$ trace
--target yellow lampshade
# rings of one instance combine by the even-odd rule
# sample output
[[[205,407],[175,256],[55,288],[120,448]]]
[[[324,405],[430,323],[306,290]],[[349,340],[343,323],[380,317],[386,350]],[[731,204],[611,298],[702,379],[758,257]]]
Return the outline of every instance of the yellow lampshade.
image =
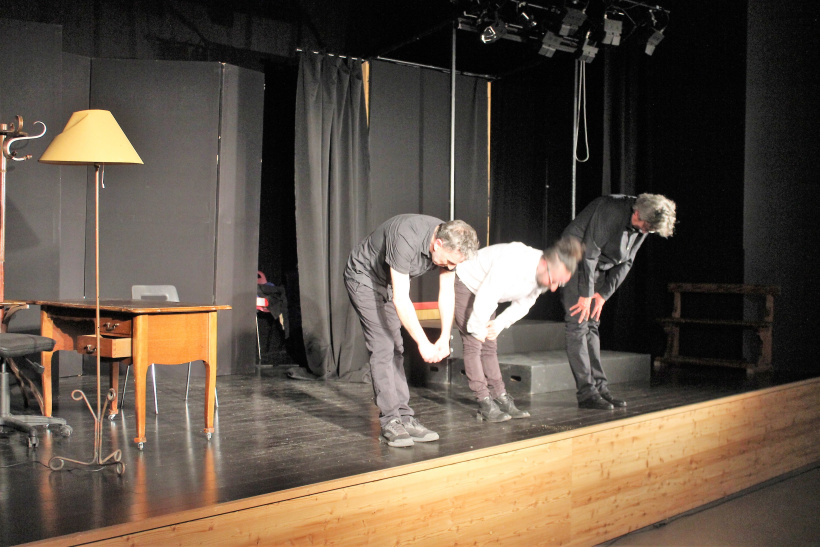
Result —
[[[143,162],[110,112],[105,110],[87,110],[74,112],[61,134],[57,135],[38,161],[49,164],[142,164]]]

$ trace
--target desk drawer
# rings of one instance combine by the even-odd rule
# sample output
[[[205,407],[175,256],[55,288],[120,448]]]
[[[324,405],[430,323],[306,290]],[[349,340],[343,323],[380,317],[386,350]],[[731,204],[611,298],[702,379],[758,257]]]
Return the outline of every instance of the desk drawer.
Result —
[[[132,322],[129,318],[115,317],[100,315],[101,335],[130,336],[132,332]]]
[[[100,356],[104,358],[123,358],[131,356],[131,345],[132,340],[129,336],[103,335],[100,340],[101,348]],[[82,335],[77,338],[77,342],[76,351],[93,355],[96,347],[96,335]]]

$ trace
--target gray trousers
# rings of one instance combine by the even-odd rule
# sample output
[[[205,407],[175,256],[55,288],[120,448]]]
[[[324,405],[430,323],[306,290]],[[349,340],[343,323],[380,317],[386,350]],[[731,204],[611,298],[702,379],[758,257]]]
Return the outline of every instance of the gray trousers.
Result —
[[[345,282],[351,302],[359,317],[370,358],[370,369],[376,404],[380,411],[380,422],[383,427],[392,419],[415,415],[409,404],[409,390],[404,370],[403,341],[401,334],[401,324],[392,301],[388,298],[350,278],[345,278]]]
[[[479,401],[488,396],[494,399],[505,393],[505,387],[500,370],[497,354],[497,340],[486,340],[482,343],[467,332],[466,325],[472,313],[475,297],[456,275],[455,286],[455,299],[454,322],[460,332],[463,345],[463,359],[469,386]],[[496,317],[494,312],[491,319]]]
[[[579,295],[577,274],[576,273],[562,290],[562,301],[565,313],[565,330],[566,350],[570,365],[575,381],[577,390],[576,397],[579,402],[589,399],[599,394],[608,394],[608,382],[601,362],[599,328],[600,322],[591,320],[578,323],[578,315],[570,316],[570,308],[578,302]],[[604,277],[602,272],[595,271],[595,286],[597,291]]]

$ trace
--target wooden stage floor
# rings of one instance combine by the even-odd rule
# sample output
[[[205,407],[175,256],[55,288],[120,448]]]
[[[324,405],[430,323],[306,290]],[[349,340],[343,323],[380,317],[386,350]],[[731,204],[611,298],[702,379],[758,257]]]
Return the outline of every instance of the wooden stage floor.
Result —
[[[96,382],[90,376],[61,379],[61,398],[54,414],[65,418],[75,431],[67,438],[44,431],[37,449],[29,449],[20,433],[0,434],[0,545],[15,545],[197,508],[538,437],[706,401],[769,386],[774,379],[747,380],[743,371],[670,371],[654,378],[651,385],[620,384],[612,387],[614,394],[630,402],[625,410],[599,411],[578,409],[572,391],[516,397],[518,407],[530,410],[532,418],[496,424],[475,421],[475,405],[467,388],[440,386],[412,389],[411,403],[422,422],[442,435],[440,441],[402,449],[388,447],[378,441],[379,426],[370,385],[286,379],[286,367],[261,367],[256,375],[221,376],[218,380],[219,408],[216,415],[216,433],[209,442],[203,433],[203,379],[193,379],[189,401],[184,403],[184,380],[167,380],[159,387],[159,415],[148,404],[145,449],[139,452],[134,442],[133,392],[129,390],[122,416],[103,422],[103,456],[121,448],[126,471],[119,477],[111,466],[101,469],[66,466],[64,471],[52,472],[46,466],[51,456],[58,455],[80,460],[92,459],[93,420],[84,404],[70,399],[71,389],[81,388],[96,402]],[[20,392],[13,387],[13,412],[22,413]]]

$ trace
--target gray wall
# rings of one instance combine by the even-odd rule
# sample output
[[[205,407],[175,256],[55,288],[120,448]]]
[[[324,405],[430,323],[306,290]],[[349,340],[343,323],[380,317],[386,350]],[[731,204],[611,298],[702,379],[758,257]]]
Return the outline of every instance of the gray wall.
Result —
[[[820,305],[820,294],[816,289],[819,261],[816,243],[820,238],[820,224],[817,220],[817,205],[820,201],[820,163],[818,122],[820,118],[820,24],[817,17],[817,4],[810,0],[801,0],[785,4],[758,0],[749,0],[746,114],[746,152],[744,216],[745,283],[779,284],[783,295],[775,299],[774,362],[776,367],[816,371],[813,357],[820,351],[820,323],[816,311]]]
[[[450,156],[450,75],[442,72],[374,61],[371,69],[370,112],[370,153],[371,157],[370,218],[374,228],[388,218],[400,213],[421,213],[449,220]],[[487,176],[487,80],[458,75],[456,85],[456,164],[455,217],[466,221],[477,230],[481,245],[486,244],[488,207]],[[412,285],[413,300],[437,300],[438,282],[434,275],[425,275]]]
[[[94,59],[62,53],[60,26],[0,20],[0,49],[10,73],[19,77],[0,80],[0,117],[8,124],[16,114],[24,115],[29,132],[36,118],[47,123],[50,133],[25,147],[36,159],[14,165],[8,176],[6,297],[22,299],[94,298],[94,171],[83,167],[45,165],[35,161],[74,111],[91,107],[111,110],[145,164],[134,166],[109,166],[105,172],[105,186],[100,195],[100,277],[102,298],[129,298],[131,284],[176,284],[182,301],[227,304],[234,309],[219,314],[219,374],[250,370],[255,362],[255,295],[257,262],[264,74],[220,63]],[[12,330],[39,330],[37,309],[15,316]],[[184,366],[162,369],[167,375],[185,375]]]

